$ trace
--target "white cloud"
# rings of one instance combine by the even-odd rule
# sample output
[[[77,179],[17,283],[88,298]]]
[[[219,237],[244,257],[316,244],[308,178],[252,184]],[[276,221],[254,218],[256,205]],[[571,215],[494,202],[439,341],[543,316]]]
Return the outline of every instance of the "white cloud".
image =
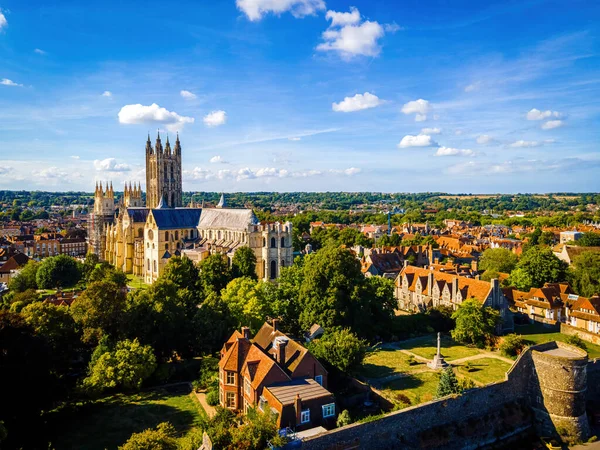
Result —
[[[187,90],[181,90],[180,92],[180,96],[186,99],[196,99],[197,97],[195,94]]]
[[[69,172],[54,166],[43,169],[32,171],[33,176],[44,181],[50,180],[57,183],[59,179],[62,182],[73,178],[77,178],[81,177],[81,174],[74,172]]]
[[[228,164],[228,162],[222,159],[223,158],[219,155],[214,155],[216,156],[211,157],[209,161],[209,162],[214,164],[218,163],[223,164]]]
[[[462,130],[458,129],[456,130],[455,131],[455,135],[459,136],[463,134],[465,132]]]
[[[190,117],[181,116],[175,112],[168,111],[167,109],[161,107],[154,102],[152,105],[146,106],[139,104],[124,105],[118,113],[119,122],[123,124],[164,124],[169,131],[177,131],[183,128],[186,123],[194,123],[195,119]]]
[[[113,95],[111,91],[106,90],[106,91],[103,92],[102,95],[104,97],[112,98],[112,94]]]
[[[562,174],[586,168],[593,170],[600,166],[600,160],[586,160],[579,158],[564,158],[556,160],[542,160],[519,158],[513,161],[509,160],[496,163],[469,161],[448,167],[445,171],[450,174],[471,175],[502,175],[516,173],[538,173],[559,172]]]
[[[131,169],[129,165],[122,163],[117,163],[116,158],[107,158],[103,160],[94,160],[94,166],[97,171],[112,172],[121,172],[130,171]]]
[[[2,12],[0,10],[0,30],[8,25],[6,18]]]
[[[427,119],[427,115],[432,109],[429,101],[421,99],[416,100],[408,102],[404,104],[401,110],[405,115],[415,114],[415,121],[419,122]]]
[[[439,134],[440,134],[442,130],[439,128],[423,128],[420,134],[428,135]]]
[[[435,146],[439,145],[434,141],[432,140],[431,136],[422,134],[417,136],[411,135],[407,135],[403,137],[401,141],[397,146],[399,148],[422,147],[426,147]]]
[[[479,144],[485,145],[494,143],[495,141],[495,139],[488,135],[480,135],[476,138],[476,142]]]
[[[533,141],[519,140],[514,142],[510,144],[510,147],[515,148],[529,148],[538,147],[543,145],[546,143],[552,143],[555,141],[550,139],[551,140],[539,141]]]
[[[476,153],[469,149],[460,149],[445,147],[441,147],[436,151],[435,156],[474,156],[475,154]]]
[[[236,0],[236,5],[238,9],[245,13],[249,20],[254,21],[260,20],[265,14],[272,13],[278,15],[288,11],[296,18],[300,18],[308,15],[312,15],[321,10],[325,10],[325,4],[323,0]]]
[[[71,158],[77,160],[81,159],[80,158],[80,156],[76,155],[72,155]]]
[[[201,168],[196,166],[192,171],[185,171],[184,174],[188,177],[194,180],[206,181],[211,180],[234,180],[239,181],[255,179],[290,178],[303,178],[314,177],[324,175],[323,171],[313,169],[307,170],[289,171],[291,170],[270,167],[258,168],[251,168],[247,167],[233,170],[228,169],[215,171]],[[331,169],[326,172],[333,175],[344,176],[352,176],[361,172],[361,169],[354,167],[344,169]]]
[[[552,120],[545,122],[541,127],[542,129],[547,130],[562,127],[565,123],[561,120]]]
[[[465,92],[471,92],[476,91],[480,89],[482,83],[479,81],[476,82],[466,86],[464,89]]]
[[[555,118],[561,117],[561,113],[554,111],[547,110],[545,111],[541,111],[535,108],[533,108],[526,114],[527,120],[541,120],[552,117],[557,117]]]
[[[4,175],[10,173],[13,169],[12,167],[8,166],[0,166],[0,175]]]
[[[339,103],[332,103],[332,110],[338,112],[352,112],[376,107],[384,103],[377,96],[367,92],[363,94],[357,94],[352,97],[345,97],[343,101]]]
[[[35,49],[34,50],[34,51],[36,54],[45,55],[47,54],[47,52],[41,49],[37,48]]]
[[[300,141],[301,139],[301,137],[291,137],[289,138],[288,139],[288,140],[293,141]]]
[[[323,42],[315,48],[319,51],[333,51],[338,53],[343,59],[350,59],[358,55],[374,57],[378,56],[381,50],[378,40],[383,37],[386,32],[396,32],[399,28],[396,24],[382,25],[375,21],[361,21],[360,13],[357,8],[351,7],[349,12],[338,12],[330,10],[326,15],[326,20],[331,20],[331,24],[326,31],[322,33]]]
[[[23,85],[24,84],[19,84],[9,79],[5,78],[4,77],[1,81],[0,79],[0,85],[11,86],[15,86],[22,87]]]
[[[218,111],[213,111],[205,116],[203,119],[204,122],[207,127],[216,127],[222,125],[226,123],[227,115],[225,111],[221,110],[216,110]]]
[[[357,174],[361,172],[361,168],[350,167],[352,168],[344,169],[330,169],[329,172],[335,174],[339,174],[348,176],[352,176]]]

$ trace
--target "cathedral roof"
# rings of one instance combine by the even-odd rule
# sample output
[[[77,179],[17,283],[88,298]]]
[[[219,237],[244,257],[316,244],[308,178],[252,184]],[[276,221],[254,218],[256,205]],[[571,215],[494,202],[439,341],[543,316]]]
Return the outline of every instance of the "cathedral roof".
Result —
[[[251,209],[229,209],[225,208],[221,209],[211,208],[206,208],[202,210],[198,227],[202,229],[224,229],[238,231],[245,231],[248,229],[248,225],[257,225],[260,223]]]
[[[130,207],[132,208],[127,208],[127,213],[133,222],[146,222],[147,217],[150,210],[148,208],[144,208],[142,207],[138,208]]]
[[[153,209],[152,214],[159,229],[170,229],[193,228],[197,227],[200,219],[202,210],[198,208],[176,208],[172,209]]]

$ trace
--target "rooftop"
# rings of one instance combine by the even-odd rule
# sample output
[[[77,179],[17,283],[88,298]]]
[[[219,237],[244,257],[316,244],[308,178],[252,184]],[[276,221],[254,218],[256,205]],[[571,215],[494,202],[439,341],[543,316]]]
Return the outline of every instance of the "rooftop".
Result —
[[[266,387],[282,405],[293,405],[297,394],[299,395],[302,401],[306,401],[323,397],[332,396],[330,392],[312,379],[298,379],[285,382],[279,383]]]

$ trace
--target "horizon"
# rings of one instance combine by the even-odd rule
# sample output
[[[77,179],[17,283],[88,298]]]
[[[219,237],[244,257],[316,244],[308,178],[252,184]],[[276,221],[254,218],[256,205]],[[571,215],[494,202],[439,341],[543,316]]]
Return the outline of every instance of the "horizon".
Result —
[[[230,0],[206,4],[184,1],[170,11],[158,2],[109,2],[103,6],[63,2],[50,6],[40,1],[0,0],[0,189],[54,192],[93,192],[95,181],[111,180],[120,192],[125,181],[145,182],[144,147],[148,132],[154,144],[157,130],[173,139],[178,132],[182,142],[183,188],[186,192],[288,192],[473,193],[483,195],[600,192],[600,73],[598,37],[600,5],[583,2],[559,3],[549,0],[475,2],[462,0],[446,4],[444,0],[389,2],[302,0]]]

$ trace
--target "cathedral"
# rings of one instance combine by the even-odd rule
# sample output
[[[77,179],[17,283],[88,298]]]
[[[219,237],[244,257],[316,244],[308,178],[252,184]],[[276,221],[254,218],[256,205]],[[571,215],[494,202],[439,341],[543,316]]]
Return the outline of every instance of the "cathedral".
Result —
[[[126,273],[142,277],[149,285],[158,278],[171,257],[185,255],[197,263],[210,254],[219,253],[227,257],[230,263],[237,248],[244,246],[249,247],[254,251],[257,261],[256,271],[259,279],[270,280],[277,278],[281,269],[293,263],[292,223],[260,223],[251,209],[228,208],[223,194],[217,207],[211,208],[182,207],[182,161],[181,144],[178,135],[173,150],[167,137],[164,148],[159,133],[153,148],[149,135],[146,144],[146,202],[145,206],[140,184],[125,183],[123,195],[117,203],[112,183],[96,184],[93,214],[89,217],[89,250]]]

